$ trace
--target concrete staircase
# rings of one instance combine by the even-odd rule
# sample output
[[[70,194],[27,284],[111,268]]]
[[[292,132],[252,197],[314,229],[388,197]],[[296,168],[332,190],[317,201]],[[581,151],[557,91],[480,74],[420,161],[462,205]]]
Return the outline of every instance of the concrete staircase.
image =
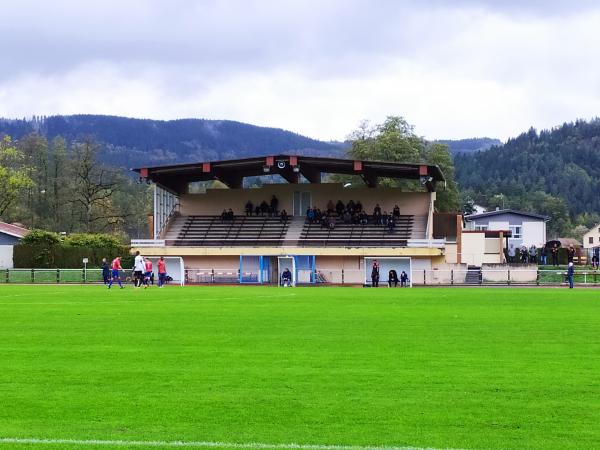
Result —
[[[170,222],[167,227],[166,233],[164,234],[163,239],[168,240],[172,240],[177,239],[182,229],[186,222],[187,218],[186,216],[175,216]]]
[[[427,239],[426,233],[427,223],[427,216],[414,216],[413,220],[412,227],[411,239]]]
[[[289,218],[290,219],[285,239],[284,246],[297,246],[301,236],[305,222],[305,216],[294,216]]]
[[[467,269],[467,273],[465,279],[465,284],[477,285],[480,284],[481,271],[481,267],[468,265]]]

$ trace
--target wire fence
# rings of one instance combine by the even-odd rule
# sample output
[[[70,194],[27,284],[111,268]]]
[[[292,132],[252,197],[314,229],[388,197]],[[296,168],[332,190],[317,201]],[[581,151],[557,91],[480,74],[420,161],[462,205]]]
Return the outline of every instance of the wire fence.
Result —
[[[463,286],[484,285],[495,286],[501,285],[510,286],[559,286],[568,284],[566,268],[541,269],[518,268],[507,266],[501,269],[414,269],[408,276],[407,284],[414,286]],[[103,283],[102,269],[2,269],[0,283],[37,284],[86,283]],[[186,268],[184,275],[185,284],[195,285],[210,284],[239,284],[242,279],[244,284],[272,284],[277,285],[280,281],[276,272],[263,271],[261,275],[258,271],[245,271],[241,273],[239,269],[207,268]],[[296,283],[300,285],[359,285],[372,286],[370,272],[361,269],[334,269],[320,268],[315,270],[298,269],[295,275]],[[580,269],[575,271],[574,280],[575,285],[600,286],[600,270]],[[387,273],[380,273],[379,286],[396,285],[389,282]]]

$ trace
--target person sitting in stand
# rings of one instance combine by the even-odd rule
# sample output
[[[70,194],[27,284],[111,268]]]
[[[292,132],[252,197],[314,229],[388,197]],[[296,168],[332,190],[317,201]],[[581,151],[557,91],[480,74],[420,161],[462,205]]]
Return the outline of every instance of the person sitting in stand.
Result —
[[[384,211],[383,215],[380,218],[380,224],[386,226],[388,221],[388,216],[389,218],[387,211]]]
[[[286,223],[288,219],[288,215],[286,210],[284,209],[282,209],[280,214],[280,218],[281,222]]]
[[[395,221],[393,216],[389,216],[387,220],[387,227],[389,232],[392,233],[394,230],[395,225]]]
[[[253,209],[253,205],[251,201],[249,199],[245,206],[245,212],[246,216],[252,216]]]
[[[361,202],[359,201],[361,200],[357,200],[357,202],[355,204],[355,210],[360,213],[361,212],[363,211],[363,207]]]
[[[398,276],[396,270],[392,269],[390,269],[388,275],[388,286],[391,287],[393,283],[394,287],[397,287],[398,283]]]
[[[234,213],[232,209],[230,207],[227,213],[227,216],[228,220],[233,221],[235,216],[234,217]]]
[[[269,204],[265,201],[263,200],[260,205],[261,215],[264,216],[266,215],[269,209]]]
[[[282,273],[281,276],[281,282],[282,286],[287,287],[291,286],[292,282],[292,275],[290,270],[286,267]]]
[[[355,204],[353,200],[349,200],[347,204],[347,209],[351,214],[355,209]]]
[[[407,287],[408,277],[407,273],[404,271],[402,271],[400,277],[401,287]]]
[[[352,217],[349,210],[347,210],[343,213],[343,217],[342,218],[344,223],[346,224],[350,224],[352,219]]]
[[[345,207],[342,201],[341,200],[337,200],[339,201],[336,204],[336,211],[337,215],[341,217],[344,211]]]
[[[359,221],[361,225],[366,225],[368,222],[368,218],[367,214],[363,211],[361,211],[359,215]]]
[[[329,229],[332,230],[335,228],[336,220],[334,216],[332,215],[331,214],[328,218],[327,224]]]
[[[221,219],[223,222],[227,220],[227,210],[225,209],[224,208],[221,214]]]
[[[273,195],[270,201],[270,205],[272,212],[273,215],[277,215],[278,211],[278,200],[276,196],[274,195]]]
[[[393,213],[392,214],[393,218],[399,219],[400,217],[400,210],[398,206],[399,205],[395,205],[393,209]]]
[[[260,205],[256,205],[255,210],[254,208],[254,213],[257,218],[260,214],[261,210]]]
[[[312,224],[315,220],[315,213],[312,207],[309,207],[306,212],[306,216],[309,222],[310,223]]]
[[[332,200],[329,200],[326,206],[326,212],[329,213],[333,213],[335,209],[335,206]]]
[[[320,222],[321,218],[322,218],[323,214],[319,208],[313,209],[314,211],[314,217],[316,222]]]

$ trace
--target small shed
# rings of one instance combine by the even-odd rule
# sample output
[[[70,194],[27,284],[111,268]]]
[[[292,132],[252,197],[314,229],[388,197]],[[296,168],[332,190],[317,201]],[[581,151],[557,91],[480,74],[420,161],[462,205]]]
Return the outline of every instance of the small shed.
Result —
[[[19,224],[9,224],[4,222],[0,222],[0,268],[4,269],[9,268],[13,268],[13,248],[25,235],[29,233],[29,230]]]

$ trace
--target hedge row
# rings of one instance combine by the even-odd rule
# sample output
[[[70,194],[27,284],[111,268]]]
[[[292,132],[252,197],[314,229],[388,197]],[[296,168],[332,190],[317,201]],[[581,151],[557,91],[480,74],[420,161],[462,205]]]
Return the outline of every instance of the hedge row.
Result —
[[[130,248],[126,246],[112,247],[92,247],[72,246],[61,244],[50,245],[38,244],[19,244],[14,247],[13,262],[15,268],[79,268],[83,267],[83,259],[88,257],[88,268],[100,267],[103,257],[110,261],[117,256],[122,256],[122,267],[127,268],[133,266],[133,258],[130,254]]]

